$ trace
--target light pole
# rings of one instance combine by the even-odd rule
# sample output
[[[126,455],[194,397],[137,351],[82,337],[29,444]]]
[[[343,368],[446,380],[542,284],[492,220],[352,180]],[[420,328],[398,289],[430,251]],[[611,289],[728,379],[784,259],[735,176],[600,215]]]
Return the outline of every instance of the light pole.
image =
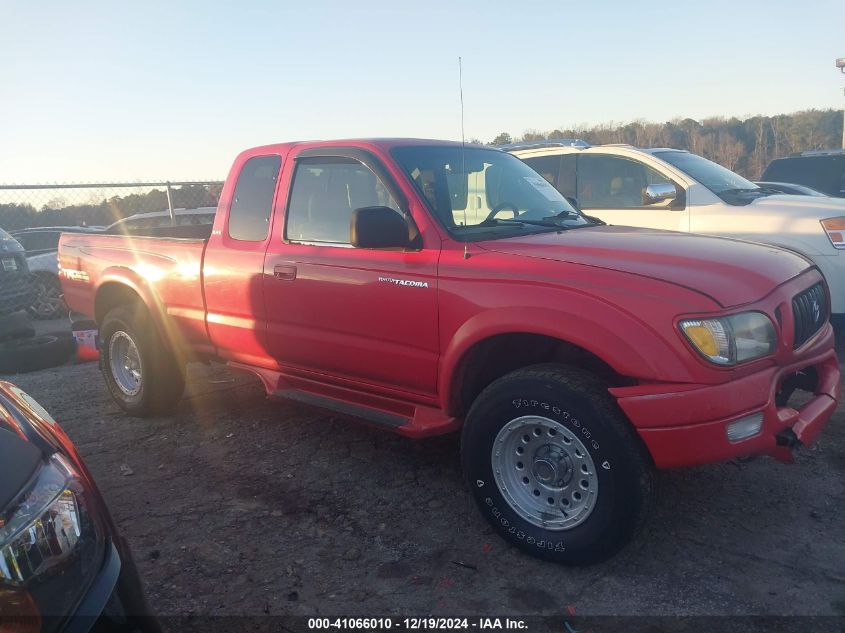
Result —
[[[836,59],[836,67],[839,68],[842,73],[845,74],[845,57]],[[842,144],[842,148],[845,149],[845,107],[843,110],[843,123]]]

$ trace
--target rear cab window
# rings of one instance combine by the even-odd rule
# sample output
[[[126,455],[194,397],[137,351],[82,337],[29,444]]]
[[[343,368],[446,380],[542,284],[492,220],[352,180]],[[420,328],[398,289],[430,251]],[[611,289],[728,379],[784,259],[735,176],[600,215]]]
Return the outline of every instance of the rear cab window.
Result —
[[[257,156],[248,159],[243,165],[236,184],[228,219],[228,235],[235,240],[258,242],[264,241],[268,235],[273,202],[281,164],[281,157],[277,155]]]

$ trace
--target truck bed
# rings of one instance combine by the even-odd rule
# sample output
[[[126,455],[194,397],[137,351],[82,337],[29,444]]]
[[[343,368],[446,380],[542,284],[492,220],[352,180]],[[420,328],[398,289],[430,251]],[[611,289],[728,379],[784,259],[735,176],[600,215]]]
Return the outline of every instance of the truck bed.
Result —
[[[138,293],[146,306],[157,306],[173,325],[168,335],[177,337],[185,349],[208,349],[210,344],[205,321],[206,310],[202,282],[202,264],[211,225],[151,229],[144,231],[153,235],[65,234],[61,236],[59,248],[60,259],[59,263],[66,303],[71,310],[90,316],[100,321],[109,307],[107,302],[109,294],[101,292],[95,305],[95,291],[108,288],[107,284],[113,283],[115,291]]]
[[[104,234],[121,235],[129,237],[151,237],[208,240],[211,234],[212,228],[212,224],[199,224],[194,225],[155,227],[140,229],[129,231],[121,231],[116,229]]]

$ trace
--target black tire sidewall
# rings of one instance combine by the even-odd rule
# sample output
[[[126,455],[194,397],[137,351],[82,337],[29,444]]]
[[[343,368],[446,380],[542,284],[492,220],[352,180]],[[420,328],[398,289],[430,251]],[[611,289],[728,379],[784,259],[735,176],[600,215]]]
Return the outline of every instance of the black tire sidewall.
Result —
[[[559,382],[525,377],[500,382],[479,397],[469,413],[462,440],[462,460],[467,481],[482,512],[503,536],[524,550],[534,555],[571,564],[584,564],[598,561],[610,556],[622,545],[633,528],[638,508],[639,492],[633,484],[639,477],[639,472],[628,451],[620,450],[620,437],[614,425],[608,419],[607,402],[596,401],[596,394],[568,388]],[[493,475],[491,455],[495,438],[504,425],[517,418],[535,415],[556,421],[576,436],[588,450],[595,466],[598,483],[598,496],[591,514],[580,524],[568,530],[548,530],[530,523],[518,515],[501,493]]]
[[[69,332],[55,332],[38,336],[8,340],[0,343],[0,373],[19,373],[36,371],[64,364],[72,356],[76,349],[75,340]]]

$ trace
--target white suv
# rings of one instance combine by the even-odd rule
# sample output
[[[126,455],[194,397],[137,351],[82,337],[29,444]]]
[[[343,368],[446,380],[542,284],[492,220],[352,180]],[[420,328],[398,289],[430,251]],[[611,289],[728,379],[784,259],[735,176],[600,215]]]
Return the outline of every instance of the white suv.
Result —
[[[624,145],[591,146],[582,140],[516,144],[502,147],[522,159],[585,212],[613,224],[709,234],[768,243],[799,252],[813,261],[826,277],[830,288],[834,326],[839,330],[845,323],[845,199],[780,194],[758,186],[718,164],[686,151],[666,148],[642,149]]]

